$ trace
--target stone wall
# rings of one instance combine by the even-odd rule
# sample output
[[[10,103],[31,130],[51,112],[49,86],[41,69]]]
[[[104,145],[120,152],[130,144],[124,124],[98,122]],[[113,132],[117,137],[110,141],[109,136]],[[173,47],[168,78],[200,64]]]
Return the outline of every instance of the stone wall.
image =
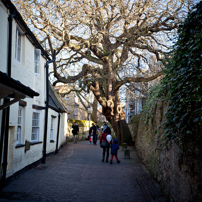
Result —
[[[173,143],[166,146],[165,145],[162,139],[163,129],[163,123],[165,115],[166,109],[166,104],[159,102],[156,107],[155,114],[150,126],[144,124],[141,118],[138,125],[138,131],[135,137],[135,143],[136,149],[138,154],[153,176],[160,184],[164,193],[168,197],[168,201],[187,202],[197,202],[202,201],[202,140],[201,135],[202,128],[198,128],[194,138],[188,143],[186,150],[183,150]],[[138,124],[136,119],[134,126]],[[128,126],[131,128],[133,126]]]
[[[130,120],[128,124],[128,126],[130,130],[132,138],[133,143],[134,142],[138,132],[138,127],[140,116],[140,114],[137,114],[133,116]]]

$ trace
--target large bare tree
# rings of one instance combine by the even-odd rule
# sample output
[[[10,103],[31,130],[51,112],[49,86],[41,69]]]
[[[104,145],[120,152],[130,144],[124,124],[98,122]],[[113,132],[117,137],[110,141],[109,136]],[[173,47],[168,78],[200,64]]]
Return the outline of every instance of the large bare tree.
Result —
[[[185,0],[83,0],[19,0],[14,2],[19,7],[24,18],[43,45],[53,55],[53,49],[57,49],[57,62],[54,63],[54,68],[53,72],[57,82],[70,83],[78,83],[80,90],[91,90],[99,103],[102,107],[102,111],[106,118],[111,124],[117,136],[121,142],[131,142],[129,129],[125,121],[125,114],[120,104],[119,91],[120,87],[131,82],[147,82],[155,79],[162,75],[161,69],[156,70],[150,69],[149,57],[154,56],[157,64],[162,63],[164,54],[168,49],[171,44],[169,40],[183,18],[191,1]],[[75,74],[70,71],[72,67],[76,69]],[[147,68],[150,71],[142,71]]]

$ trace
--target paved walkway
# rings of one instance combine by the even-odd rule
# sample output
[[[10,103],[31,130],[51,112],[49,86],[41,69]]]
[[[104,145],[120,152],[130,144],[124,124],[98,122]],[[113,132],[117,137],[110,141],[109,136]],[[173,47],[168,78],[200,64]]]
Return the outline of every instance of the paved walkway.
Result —
[[[109,202],[113,201],[120,202],[151,202],[155,201],[164,202],[165,200],[157,183],[154,181],[137,156],[135,151],[131,148],[131,159],[125,159],[123,152],[120,147],[118,155],[121,162],[117,164],[114,157],[113,164],[106,163],[101,161],[102,153],[102,149],[97,145],[89,145],[87,141],[82,141],[77,144],[69,143],[62,148],[57,155],[49,156],[46,161],[46,164],[42,164],[26,172],[13,181],[6,187],[1,191],[3,191],[0,195],[0,202],[15,202],[19,201],[24,202],[72,202]]]

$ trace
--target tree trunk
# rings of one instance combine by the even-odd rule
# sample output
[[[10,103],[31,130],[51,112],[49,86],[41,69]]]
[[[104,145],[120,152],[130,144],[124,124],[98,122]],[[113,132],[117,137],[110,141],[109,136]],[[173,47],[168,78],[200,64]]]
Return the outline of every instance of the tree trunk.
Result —
[[[93,107],[92,105],[93,109],[91,116],[92,121],[95,122],[97,121],[97,106],[98,102],[96,98],[94,96]]]
[[[120,107],[120,102],[118,94],[118,92],[115,97],[114,104],[114,106],[112,107],[107,106],[102,108],[102,113],[111,124],[117,138],[120,144],[125,143],[129,144],[130,146],[132,143],[132,138],[128,125],[125,120],[125,114],[121,106]]]
[[[128,125],[125,120],[126,119],[122,119],[116,120],[112,119],[111,126],[112,124],[113,129],[115,132],[117,138],[119,142],[119,143],[123,144],[121,143],[126,143],[130,145],[132,144],[132,139],[130,131]]]
[[[104,92],[107,92],[107,94],[103,96],[101,95],[100,91],[100,87],[98,82],[95,82],[94,86],[89,86],[92,91],[95,97],[102,107],[102,113],[111,124],[117,138],[120,144],[125,143],[132,144],[132,139],[130,131],[128,126],[125,120],[125,114],[120,104],[119,93],[119,91],[114,88],[114,83],[113,77],[115,77],[111,72]]]

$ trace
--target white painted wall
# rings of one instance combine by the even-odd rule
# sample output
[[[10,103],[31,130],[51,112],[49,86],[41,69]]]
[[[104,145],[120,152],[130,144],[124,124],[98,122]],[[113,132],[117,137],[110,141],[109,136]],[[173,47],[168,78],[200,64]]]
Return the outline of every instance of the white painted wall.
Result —
[[[47,140],[47,153],[55,152],[56,148],[57,137],[58,121],[58,113],[51,109],[49,109],[48,115],[49,113],[48,123]],[[66,143],[67,129],[68,125],[67,124],[67,120],[68,118],[67,113],[61,113],[60,116],[60,122],[59,135],[58,144],[58,148],[59,150],[60,146]],[[51,142],[50,140],[51,116],[55,116],[54,125],[54,129],[53,138],[54,142]]]
[[[25,144],[26,139],[31,142],[32,124],[32,114],[34,110],[32,107],[33,104],[44,107],[45,105],[45,72],[44,65],[46,61],[41,55],[40,75],[35,75],[34,70],[34,55],[35,47],[28,39],[24,34],[22,44],[22,57],[20,63],[15,57],[15,48],[16,32],[17,24],[15,20],[13,22],[12,49],[12,68],[11,75],[13,79],[19,80],[23,84],[29,87],[41,95],[33,98],[27,98],[23,100],[27,103],[27,106],[23,107],[24,111],[23,117],[22,144]],[[43,143],[44,131],[44,110],[40,110],[40,123],[39,142],[42,141],[39,144],[31,145],[30,150],[25,152],[25,147],[16,148],[17,142],[17,130],[18,112],[19,102],[10,107],[10,124],[9,145],[9,162],[12,162],[12,166],[8,167],[7,177],[18,171],[28,165],[42,158]],[[11,127],[15,128],[12,128],[13,134],[11,131]]]
[[[59,141],[60,145],[64,144],[66,143],[66,139],[68,132],[68,114],[66,113],[62,113],[61,116],[60,126],[61,126],[60,134],[59,138],[60,137]]]
[[[8,31],[8,22],[7,18],[8,18],[7,10],[4,6],[0,0],[0,29],[1,27],[0,36],[0,57],[1,55],[0,64],[0,71],[5,72],[7,72],[7,51],[4,50],[7,50],[7,46],[8,36],[7,38],[8,34],[7,35]]]
[[[23,84],[29,87],[41,95],[33,98],[25,98],[26,106],[23,107],[23,117],[22,134],[22,138],[21,143],[24,144],[26,140],[31,142],[32,124],[32,114],[34,110],[32,106],[37,105],[43,107],[45,106],[46,93],[45,78],[45,70],[44,66],[47,60],[41,55],[40,68],[40,74],[35,76],[34,69],[34,53],[35,47],[24,34],[22,44],[22,57],[20,63],[15,57],[15,50],[16,30],[17,24],[14,18],[13,22],[12,45],[12,64],[11,77],[19,81]],[[42,158],[43,144],[44,132],[45,110],[40,110],[40,123],[39,144],[35,144],[30,146],[30,150],[26,151],[24,146],[18,147],[16,149],[17,143],[17,133],[18,113],[19,103],[16,103],[10,106],[9,136],[8,162],[7,173],[7,178],[30,164],[34,163]],[[7,53],[8,31],[8,15],[7,10],[0,0],[0,25],[1,29],[0,34],[0,53],[1,57],[0,64],[0,71],[7,72]],[[58,113],[51,109],[49,109],[48,117],[47,140],[47,154],[55,151],[56,147],[57,130],[58,118]],[[59,137],[58,148],[66,142],[67,126],[67,118],[68,118],[66,113],[62,113],[60,121],[60,132]],[[54,142],[50,142],[50,133],[51,115],[55,116],[54,134],[53,138]]]
[[[48,127],[47,134],[47,153],[55,152],[56,148],[57,136],[58,120],[58,113],[55,111],[51,109],[49,109],[48,116],[48,125],[47,129]],[[54,118],[53,137],[53,141],[55,142],[51,142],[50,138],[51,122],[51,116],[52,116],[56,117]]]
[[[32,98],[26,98],[27,106],[24,107],[23,120],[22,135],[22,139],[21,143],[24,144],[26,140],[31,141],[32,123],[32,116],[33,110],[32,105],[45,106],[45,72],[44,65],[46,61],[41,55],[41,69],[40,75],[35,76],[34,71],[34,53],[35,47],[28,39],[24,34],[22,44],[22,58],[21,62],[15,59],[15,50],[16,30],[17,24],[15,20],[13,20],[12,45],[12,64],[11,77],[19,81],[23,84],[38,92],[40,96]],[[38,160],[42,157],[42,153],[43,143],[32,145],[29,151],[25,152],[25,147],[16,148],[17,142],[17,131],[18,111],[19,103],[16,103],[10,106],[9,136],[8,164],[7,177],[18,171],[28,165]],[[0,36],[0,53],[1,57],[0,64],[0,71],[7,72],[7,56],[8,30],[8,15],[7,10],[4,6],[0,0],[0,25],[1,29]],[[44,128],[44,110],[41,110],[41,125],[40,130],[39,141],[43,142]]]

